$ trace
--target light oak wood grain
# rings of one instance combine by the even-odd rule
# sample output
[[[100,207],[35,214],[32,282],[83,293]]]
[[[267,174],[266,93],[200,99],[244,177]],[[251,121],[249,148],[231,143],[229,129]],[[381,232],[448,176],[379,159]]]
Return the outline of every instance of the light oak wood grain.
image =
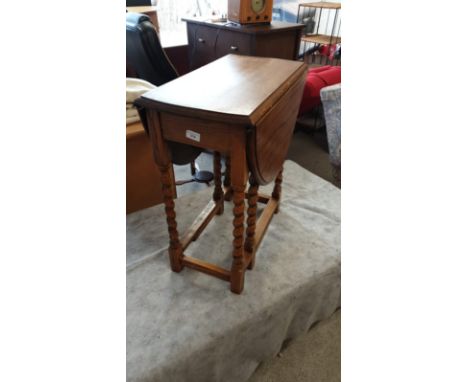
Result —
[[[311,2],[309,3],[302,3],[301,6],[308,7],[318,8],[329,9],[341,9],[341,3],[333,2]]]
[[[248,140],[249,162],[249,167],[254,174],[257,181],[260,185],[265,185],[273,181],[278,173],[286,157],[293,132],[305,81],[305,70],[302,75],[288,90],[276,104],[274,108],[272,107],[264,116],[254,129],[250,131]]]
[[[183,257],[183,264],[188,267],[210,275],[221,279],[226,281],[230,281],[231,275],[229,271],[213,264],[188,256]]]
[[[294,127],[307,69],[305,64],[286,60],[229,55],[144,95],[136,103],[148,111],[142,114],[146,119],[155,159],[163,174],[163,190],[165,197],[167,221],[170,238],[169,255],[172,269],[177,272],[186,266],[230,282],[231,292],[242,294],[246,269],[252,269],[255,262],[255,255],[274,213],[278,211],[281,194],[282,167]],[[168,170],[171,160],[168,142],[184,143],[215,151],[214,156],[215,186],[213,199],[179,241],[173,200],[168,182]],[[233,218],[232,265],[229,271],[212,264],[186,256],[182,253],[192,241],[196,240],[216,213],[222,213],[224,202],[231,199],[233,206],[232,210]],[[275,186],[271,197],[258,192],[258,185],[270,183],[275,179]],[[223,192],[221,182],[221,154],[230,159],[226,160],[225,192]],[[257,202],[267,203],[257,222]],[[245,192],[247,180],[250,174],[249,191]],[[246,197],[249,205],[246,210]]]
[[[224,57],[144,94],[142,98],[159,110],[187,116],[229,123],[239,123],[255,125],[258,121],[277,99],[281,97],[305,70],[305,63],[281,59],[232,55],[228,55]]]

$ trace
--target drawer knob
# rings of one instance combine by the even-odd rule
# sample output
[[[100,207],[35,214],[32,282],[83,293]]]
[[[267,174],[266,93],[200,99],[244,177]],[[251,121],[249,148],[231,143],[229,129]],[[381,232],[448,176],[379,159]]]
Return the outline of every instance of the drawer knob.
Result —
[[[203,43],[206,41],[202,38],[198,38],[198,42]]]
[[[231,46],[230,49],[232,51],[237,51],[238,49],[239,48],[235,46]]]

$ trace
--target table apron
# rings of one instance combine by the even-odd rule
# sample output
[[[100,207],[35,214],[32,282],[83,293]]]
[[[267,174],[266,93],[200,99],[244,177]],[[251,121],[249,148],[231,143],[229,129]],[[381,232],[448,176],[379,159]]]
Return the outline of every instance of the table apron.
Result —
[[[246,129],[245,126],[228,124],[201,119],[191,118],[168,113],[160,113],[161,119],[162,136],[165,140],[182,143],[205,149],[209,149],[225,153],[229,153],[231,148],[233,134],[245,134]]]

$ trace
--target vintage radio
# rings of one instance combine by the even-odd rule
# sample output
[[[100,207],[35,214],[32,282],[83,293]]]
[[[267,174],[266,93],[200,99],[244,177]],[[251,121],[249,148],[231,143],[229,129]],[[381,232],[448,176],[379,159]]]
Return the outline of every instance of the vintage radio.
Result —
[[[270,23],[272,18],[273,0],[228,0],[228,20],[241,24]]]

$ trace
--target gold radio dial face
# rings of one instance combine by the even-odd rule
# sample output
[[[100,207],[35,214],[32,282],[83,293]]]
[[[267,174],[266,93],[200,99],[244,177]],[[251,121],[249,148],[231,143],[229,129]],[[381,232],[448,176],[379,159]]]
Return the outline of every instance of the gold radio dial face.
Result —
[[[251,0],[251,6],[252,10],[256,13],[259,13],[264,9],[265,5],[265,0]]]

